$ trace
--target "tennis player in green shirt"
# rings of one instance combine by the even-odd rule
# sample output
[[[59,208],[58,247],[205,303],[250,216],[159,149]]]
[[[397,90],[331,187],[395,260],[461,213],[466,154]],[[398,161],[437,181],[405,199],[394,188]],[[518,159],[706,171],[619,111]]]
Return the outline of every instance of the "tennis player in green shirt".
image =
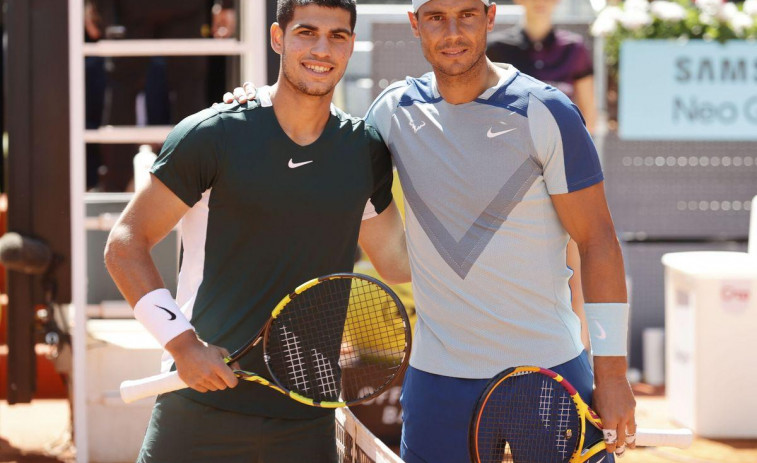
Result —
[[[385,281],[392,283],[410,280],[402,221],[391,196],[392,168],[389,152],[375,129],[331,105],[335,85],[342,77],[354,47],[355,0],[280,0],[275,24],[271,28],[271,45],[281,56],[279,79],[274,85],[260,89],[255,100],[242,104],[216,106],[188,117],[170,133],[152,170],[148,185],[136,193],[110,234],[105,254],[106,266],[140,322],[167,349],[163,369],[175,368],[190,388],[158,397],[138,462],[335,462],[334,411],[303,406],[268,388],[237,380],[223,360],[229,347],[237,346],[261,328],[275,303],[301,283],[323,274],[351,271],[358,241]],[[175,299],[162,282],[149,251],[179,223],[184,254]],[[240,361],[242,370],[264,371],[261,351]]]

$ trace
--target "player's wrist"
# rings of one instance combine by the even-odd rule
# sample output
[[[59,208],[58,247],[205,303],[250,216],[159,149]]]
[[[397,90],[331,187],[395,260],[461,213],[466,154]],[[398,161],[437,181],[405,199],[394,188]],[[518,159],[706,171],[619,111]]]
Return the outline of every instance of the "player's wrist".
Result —
[[[183,314],[168,290],[164,288],[160,288],[145,294],[137,303],[134,308],[134,316],[165,349],[168,343],[180,335],[191,330],[194,337],[194,328]]]
[[[593,356],[610,357],[625,357],[627,353],[629,303],[584,303],[584,309],[590,335],[592,352]]]
[[[166,343],[165,348],[171,355],[175,359],[179,358],[185,353],[196,347],[203,345],[193,330],[189,329],[181,333]]]
[[[598,385],[608,381],[619,380],[626,381],[627,365],[627,361],[626,357],[614,356],[595,356],[593,360],[594,365],[593,366],[595,378],[595,382]]]

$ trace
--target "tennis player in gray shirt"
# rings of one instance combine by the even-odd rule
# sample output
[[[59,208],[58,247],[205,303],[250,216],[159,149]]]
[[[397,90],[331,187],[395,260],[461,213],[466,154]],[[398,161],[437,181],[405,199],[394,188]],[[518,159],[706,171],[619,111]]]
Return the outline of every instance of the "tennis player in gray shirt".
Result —
[[[553,369],[568,379],[602,417],[608,451],[620,455],[635,443],[635,400],[626,376],[628,309],[622,256],[604,194],[603,176],[597,153],[579,110],[562,92],[507,65],[491,63],[485,56],[487,33],[493,29],[497,5],[487,0],[415,0],[408,19],[434,72],[392,84],[373,103],[365,120],[378,130],[391,152],[406,198],[406,230],[418,319],[414,335],[414,346],[402,393],[403,418],[402,457],[407,462],[458,463],[468,461],[467,432],[472,410],[488,379],[507,367],[533,364]],[[580,321],[572,310],[568,281],[573,272],[566,265],[566,245],[571,237],[577,242],[581,256],[584,294],[594,357],[593,372],[580,338]],[[234,90],[238,100],[254,94],[253,86]],[[589,461],[613,462],[613,455],[600,453]]]

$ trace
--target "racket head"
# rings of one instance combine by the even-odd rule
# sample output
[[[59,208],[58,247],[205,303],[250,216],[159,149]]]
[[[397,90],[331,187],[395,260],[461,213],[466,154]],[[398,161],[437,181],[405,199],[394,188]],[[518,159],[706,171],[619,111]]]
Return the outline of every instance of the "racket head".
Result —
[[[469,436],[469,449],[472,463],[523,463],[530,462],[551,463],[570,463],[582,447],[585,428],[585,421],[576,401],[578,395],[575,389],[557,373],[539,367],[524,366],[506,369],[490,381],[476,404],[470,425]]]
[[[274,311],[263,335],[264,359],[270,375],[274,382],[294,399],[312,406],[331,408],[355,405],[373,399],[385,391],[406,368],[411,344],[410,323],[405,309],[398,296],[385,284],[369,276],[352,273],[338,273],[317,278],[301,285],[291,294],[284,298]]]

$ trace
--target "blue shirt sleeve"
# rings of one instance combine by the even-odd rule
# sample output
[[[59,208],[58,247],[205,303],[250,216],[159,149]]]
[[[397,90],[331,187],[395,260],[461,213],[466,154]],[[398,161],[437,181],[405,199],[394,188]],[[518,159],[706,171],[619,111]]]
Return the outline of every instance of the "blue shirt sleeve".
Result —
[[[604,179],[597,151],[580,112],[576,106],[559,90],[550,87],[536,95],[532,95],[529,102],[528,114],[530,130],[539,160],[544,170],[543,174],[550,194],[561,194],[576,191],[597,184]]]

